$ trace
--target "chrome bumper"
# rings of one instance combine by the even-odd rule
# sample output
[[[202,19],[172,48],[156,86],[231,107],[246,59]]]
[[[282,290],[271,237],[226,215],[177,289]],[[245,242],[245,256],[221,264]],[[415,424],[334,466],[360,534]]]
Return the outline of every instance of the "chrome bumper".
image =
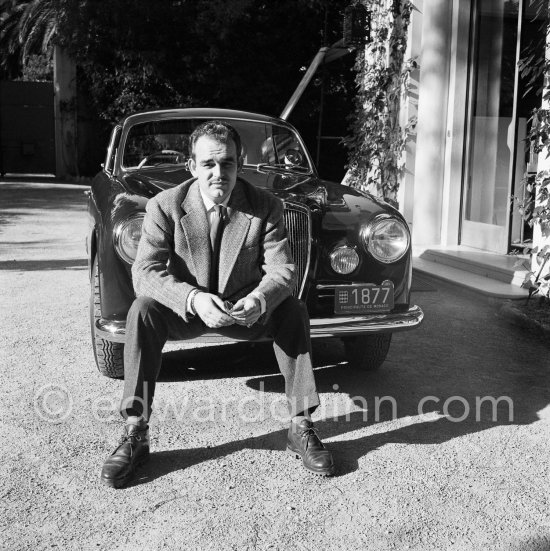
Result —
[[[406,312],[358,316],[323,318],[311,318],[311,338],[320,338],[349,336],[379,332],[395,332],[412,329],[420,325],[424,316],[423,312],[420,307],[413,305]],[[125,343],[125,321],[114,321],[99,319],[96,323],[96,336],[112,342]],[[208,343],[236,342],[238,339],[231,339],[213,332],[207,332],[199,337],[185,342]],[[260,340],[270,340],[266,338]]]

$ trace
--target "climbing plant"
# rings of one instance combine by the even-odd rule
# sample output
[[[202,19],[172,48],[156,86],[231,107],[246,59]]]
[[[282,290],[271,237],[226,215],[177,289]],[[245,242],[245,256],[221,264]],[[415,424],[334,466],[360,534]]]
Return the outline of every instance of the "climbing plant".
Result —
[[[345,141],[349,154],[347,183],[354,187],[369,191],[395,204],[403,168],[402,157],[407,140],[417,121],[412,118],[403,128],[400,124],[400,107],[403,94],[407,92],[410,72],[418,67],[414,59],[405,59],[407,44],[407,33],[413,6],[411,0],[360,0],[371,15],[371,40],[357,55],[355,63],[357,92],[355,109],[350,119],[350,134]]]
[[[531,43],[524,52],[519,64],[522,77],[527,81],[527,89],[538,89],[541,95],[541,107],[533,109],[527,141],[531,151],[539,156],[539,172],[526,172],[513,199],[516,203],[519,211],[525,221],[532,227],[538,227],[541,235],[546,242],[550,237],[550,169],[546,167],[550,166],[550,59],[543,53],[550,51],[550,28],[549,24],[550,0],[530,0],[530,5],[536,7],[536,18],[542,21],[541,43]],[[532,269],[527,272],[524,284],[529,290],[531,295],[536,294],[550,299],[550,243],[542,246],[527,245],[523,252],[532,254],[536,262],[532,262]]]

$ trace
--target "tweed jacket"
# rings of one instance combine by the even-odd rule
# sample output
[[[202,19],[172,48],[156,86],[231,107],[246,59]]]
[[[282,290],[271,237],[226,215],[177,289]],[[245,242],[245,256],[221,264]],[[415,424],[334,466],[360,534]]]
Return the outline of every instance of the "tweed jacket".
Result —
[[[133,284],[137,296],[148,296],[163,304],[188,321],[187,297],[194,288],[207,291],[211,266],[209,227],[206,211],[196,179],[192,178],[176,187],[163,191],[148,202],[136,259],[132,267]],[[276,307],[291,294],[295,282],[296,268],[292,258],[283,221],[283,206],[281,201],[265,191],[255,187],[238,177],[227,207],[229,221],[224,230],[220,248],[219,271],[219,295],[225,300],[237,301],[252,291],[263,294],[266,302],[266,312],[260,321],[265,321]]]

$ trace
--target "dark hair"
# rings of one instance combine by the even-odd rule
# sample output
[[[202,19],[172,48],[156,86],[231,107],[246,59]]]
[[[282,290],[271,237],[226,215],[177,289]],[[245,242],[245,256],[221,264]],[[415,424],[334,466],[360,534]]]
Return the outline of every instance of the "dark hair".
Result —
[[[189,143],[189,156],[194,159],[194,153],[195,145],[198,139],[203,136],[206,136],[214,138],[222,143],[227,144],[231,141],[233,141],[236,147],[237,156],[240,157],[242,151],[241,140],[239,135],[235,128],[228,124],[219,120],[212,120],[205,122],[196,127],[190,136]]]

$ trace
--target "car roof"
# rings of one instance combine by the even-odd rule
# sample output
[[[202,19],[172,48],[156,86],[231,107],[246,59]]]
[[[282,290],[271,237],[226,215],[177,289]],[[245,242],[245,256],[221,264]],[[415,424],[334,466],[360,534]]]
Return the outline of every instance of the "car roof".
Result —
[[[256,113],[238,110],[215,108],[184,108],[181,109],[153,110],[134,114],[128,116],[121,121],[121,124],[133,124],[155,120],[179,118],[194,118],[217,119],[231,119],[250,120],[262,122],[284,124],[289,125],[283,120],[278,118]]]

